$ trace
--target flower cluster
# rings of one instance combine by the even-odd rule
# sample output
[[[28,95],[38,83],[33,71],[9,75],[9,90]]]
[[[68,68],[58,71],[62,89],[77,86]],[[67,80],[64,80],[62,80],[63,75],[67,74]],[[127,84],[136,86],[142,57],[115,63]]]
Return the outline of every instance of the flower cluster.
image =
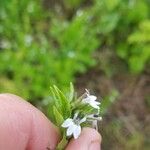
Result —
[[[93,95],[92,96],[86,88],[86,90],[84,94],[80,97],[77,97],[77,95],[74,90],[74,87],[72,83],[70,83],[70,89],[68,89],[68,92],[64,94],[61,90],[54,85],[50,88],[51,90],[50,102],[49,109],[49,117],[54,124],[60,129],[61,137],[62,137],[59,143],[56,148],[56,150],[61,150],[65,149],[65,148],[68,143],[69,139],[73,137],[75,140],[79,137],[81,133],[82,127],[91,126],[96,129],[98,128],[97,126],[97,122],[101,120],[100,113],[100,102],[96,101],[97,97]]]
[[[73,136],[75,140],[76,139],[80,136],[81,132],[81,126],[82,124],[91,123],[97,130],[97,121],[100,121],[102,119],[99,115],[100,109],[99,104],[100,106],[100,102],[96,101],[97,97],[93,95],[90,95],[89,91],[86,88],[86,92],[83,95],[77,102],[77,103],[73,109],[73,111],[72,118],[68,118],[62,123],[61,127],[66,128],[66,135],[69,137]]]
[[[79,136],[81,132],[81,128],[80,124],[86,121],[86,117],[85,117],[81,119],[78,118],[78,113],[76,113],[73,118],[73,119],[70,118],[66,119],[62,125],[62,127],[67,128],[67,136],[71,136],[73,133],[73,135],[76,140]]]

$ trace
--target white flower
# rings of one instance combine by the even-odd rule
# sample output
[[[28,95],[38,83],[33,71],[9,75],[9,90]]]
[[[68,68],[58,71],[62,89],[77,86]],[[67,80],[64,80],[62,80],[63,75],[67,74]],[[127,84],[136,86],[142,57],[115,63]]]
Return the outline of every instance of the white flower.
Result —
[[[63,123],[62,126],[62,127],[67,128],[67,136],[69,136],[73,135],[74,138],[77,139],[81,133],[81,128],[80,124],[86,121],[86,117],[85,117],[81,119],[77,118],[78,114],[76,113],[73,119],[71,118],[66,119]]]
[[[93,107],[94,108],[99,109],[99,106],[97,105],[101,105],[99,104],[101,103],[96,101],[97,97],[93,95],[90,95],[89,91],[86,89],[86,97],[82,99],[83,104],[84,103],[87,103]]]

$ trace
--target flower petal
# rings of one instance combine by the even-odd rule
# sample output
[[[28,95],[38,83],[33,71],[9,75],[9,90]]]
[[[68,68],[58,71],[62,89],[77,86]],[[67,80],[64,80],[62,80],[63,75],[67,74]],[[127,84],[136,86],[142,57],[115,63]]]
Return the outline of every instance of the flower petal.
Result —
[[[81,133],[81,126],[80,125],[76,125],[76,127],[73,133],[74,139],[77,139]]]
[[[91,100],[95,101],[97,98],[97,97],[93,95],[90,95],[87,97]]]
[[[85,103],[89,103],[89,99],[87,98],[85,98],[81,100],[83,101],[81,102]]]
[[[73,124],[73,119],[69,118],[65,120],[61,126],[65,128],[68,127]]]
[[[99,109],[99,106],[95,103],[90,103],[90,105],[94,108]]]
[[[86,98],[82,99],[82,102],[85,103],[89,103],[90,104],[92,102],[96,102],[95,99],[96,101],[97,97],[93,95],[88,95]]]
[[[74,124],[70,126],[69,126],[67,130],[67,136],[68,136],[72,135],[76,127],[76,125]]]

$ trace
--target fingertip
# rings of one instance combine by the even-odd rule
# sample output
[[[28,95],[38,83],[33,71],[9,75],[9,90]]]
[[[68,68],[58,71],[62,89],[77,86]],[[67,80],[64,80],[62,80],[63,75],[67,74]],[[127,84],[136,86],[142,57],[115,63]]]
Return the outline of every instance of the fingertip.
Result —
[[[75,140],[76,139],[72,139],[68,145],[66,149],[67,150],[72,150],[76,149],[81,150],[100,150],[101,136],[95,129],[89,128],[83,128],[82,132],[79,138]]]
[[[100,133],[96,130],[92,128],[87,127],[83,128],[82,133],[83,134],[85,134],[83,135],[87,137],[87,135],[94,139],[95,140],[101,142],[102,139]]]

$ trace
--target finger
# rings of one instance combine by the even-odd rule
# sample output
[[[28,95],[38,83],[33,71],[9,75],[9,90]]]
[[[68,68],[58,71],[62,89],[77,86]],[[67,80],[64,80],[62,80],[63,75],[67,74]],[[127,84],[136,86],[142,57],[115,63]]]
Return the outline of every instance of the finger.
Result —
[[[66,149],[67,150],[100,150],[101,137],[99,133],[94,129],[88,128],[84,128],[82,131],[82,132],[79,138],[77,139],[72,139],[68,145]]]
[[[59,135],[58,131],[52,123],[38,110],[30,104],[19,97],[14,95],[8,94],[0,94],[0,149],[7,150],[36,150],[40,150],[53,149],[55,148],[57,144],[59,139]]]

